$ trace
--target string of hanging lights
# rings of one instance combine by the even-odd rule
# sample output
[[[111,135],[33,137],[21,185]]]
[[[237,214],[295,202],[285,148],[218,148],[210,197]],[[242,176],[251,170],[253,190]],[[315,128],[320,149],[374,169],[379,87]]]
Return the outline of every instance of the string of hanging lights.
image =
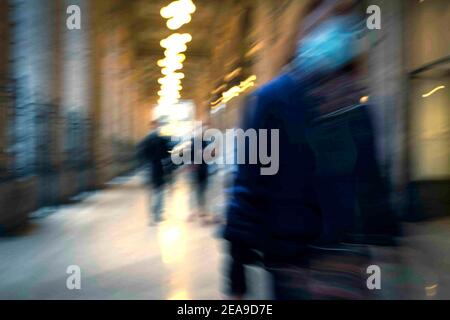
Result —
[[[163,76],[157,81],[160,85],[158,105],[163,106],[170,106],[178,103],[181,97],[182,85],[182,80],[186,76],[181,71],[183,68],[183,64],[186,59],[187,44],[192,41],[192,36],[188,33],[174,33],[169,36],[160,42],[161,47],[165,49],[164,55],[165,57],[157,62]],[[171,30],[176,30],[187,24],[191,21],[191,15],[197,10],[192,0],[177,0],[162,8],[160,12],[161,16],[167,20],[167,27]]]

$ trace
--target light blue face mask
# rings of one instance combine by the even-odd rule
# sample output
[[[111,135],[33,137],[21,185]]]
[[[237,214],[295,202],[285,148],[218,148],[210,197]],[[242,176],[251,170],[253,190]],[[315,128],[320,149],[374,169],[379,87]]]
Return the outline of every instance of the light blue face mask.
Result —
[[[334,17],[324,22],[298,43],[296,57],[294,62],[299,71],[306,74],[317,74],[315,73],[325,74],[336,71],[350,62],[361,53],[358,44],[358,24],[354,16],[341,16]]]

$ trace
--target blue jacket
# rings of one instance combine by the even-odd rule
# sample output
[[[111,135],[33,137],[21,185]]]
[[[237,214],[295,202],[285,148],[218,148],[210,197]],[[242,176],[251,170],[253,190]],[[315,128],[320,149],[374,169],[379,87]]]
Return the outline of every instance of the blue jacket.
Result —
[[[357,116],[345,126],[338,126],[340,133],[336,133],[337,142],[334,146],[327,142],[324,149],[320,140],[327,137],[313,124],[311,111],[316,103],[305,95],[301,83],[292,79],[288,74],[283,74],[258,90],[249,98],[245,107],[242,128],[265,129],[279,129],[279,172],[272,176],[260,175],[260,165],[239,165],[233,186],[229,189],[229,199],[227,213],[227,223],[224,230],[224,238],[247,247],[260,250],[269,255],[284,257],[294,257],[299,255],[311,244],[329,244],[341,242],[346,235],[354,231],[358,227],[355,223],[358,212],[358,198],[362,184],[371,185],[373,177],[378,177],[377,164],[373,161],[375,152],[369,117],[364,107],[356,111]],[[361,127],[366,128],[369,134],[361,133]],[[363,228],[357,231],[363,233],[368,231]]]

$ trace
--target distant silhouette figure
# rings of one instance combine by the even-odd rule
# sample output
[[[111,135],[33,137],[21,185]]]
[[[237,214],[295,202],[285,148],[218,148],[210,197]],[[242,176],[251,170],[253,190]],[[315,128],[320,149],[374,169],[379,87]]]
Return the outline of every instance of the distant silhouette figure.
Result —
[[[150,133],[138,146],[138,156],[146,165],[148,169],[150,183],[152,187],[151,202],[151,209],[153,216],[151,220],[151,225],[161,222],[163,218],[164,200],[166,190],[167,176],[167,171],[164,165],[164,161],[170,156],[169,151],[170,151],[169,142],[167,138],[161,136],[157,127],[158,123],[156,122],[152,122],[153,129]]]

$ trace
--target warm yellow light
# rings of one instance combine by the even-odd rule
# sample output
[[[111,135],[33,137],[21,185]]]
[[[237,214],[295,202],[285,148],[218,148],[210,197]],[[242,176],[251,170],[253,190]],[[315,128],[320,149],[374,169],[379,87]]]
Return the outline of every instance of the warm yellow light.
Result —
[[[185,61],[186,57],[184,54],[179,53],[170,51],[167,57],[163,59],[159,60],[158,59],[157,65],[162,68],[165,67],[171,68],[175,70],[177,69],[181,69],[182,67],[182,63]]]
[[[220,98],[210,104],[213,106],[216,106],[217,105],[221,102],[223,101],[223,97]]]
[[[181,85],[182,84],[172,83],[166,83],[161,85],[161,90],[163,90],[167,92],[172,91],[181,91],[183,89]]]
[[[226,103],[228,102],[239,95],[255,85],[254,81],[256,80],[256,75],[255,77],[254,75],[241,82],[239,86],[235,86],[226,91],[222,93],[222,97],[218,100],[212,103],[212,106],[221,102]]]
[[[167,24],[168,28],[172,30],[178,29],[182,26],[191,22],[191,15],[196,11],[196,7],[192,0],[177,0],[179,1],[174,1],[167,6],[161,9],[160,13],[163,18],[168,19]]]
[[[172,13],[169,7],[163,7],[160,11],[161,16],[166,19],[169,19],[172,15]]]
[[[429,97],[435,93],[440,90],[442,90],[446,88],[443,84],[442,86],[439,86],[435,88],[429,92],[425,94],[422,95],[423,98],[425,98]]]
[[[179,262],[183,261],[183,257],[186,252],[183,247],[183,243],[185,243],[186,239],[184,227],[180,224],[163,225],[157,232],[157,240],[160,247],[160,251],[162,256],[162,259],[165,264],[170,264]]]
[[[362,104],[366,104],[369,100],[369,96],[364,96],[360,98],[360,103]]]
[[[157,65],[162,68],[163,67],[164,67],[166,62],[165,59],[160,59],[159,61],[158,59]]]
[[[425,289],[426,294],[428,297],[432,297],[436,296],[438,287],[438,284],[432,284],[434,285],[426,286]]]
[[[233,87],[227,91],[223,93],[223,102],[226,103],[233,99],[235,97],[239,96],[240,92],[241,94],[241,89],[239,86],[235,86]]]
[[[163,106],[170,106],[178,103],[179,101],[178,99],[168,98],[163,98],[163,97],[158,100],[158,105]]]
[[[160,96],[160,100],[163,101],[175,101],[181,98],[181,96],[178,92],[169,94],[165,94],[165,93],[160,91],[158,94]]]
[[[180,290],[170,295],[167,300],[175,300],[173,301],[182,300],[189,300],[190,297],[187,291],[183,290]]]
[[[211,92],[214,96],[216,94],[218,93],[226,88],[226,85],[223,84]]]
[[[186,59],[186,55],[181,53],[177,55],[177,58],[180,63],[183,63]]]
[[[181,83],[182,82],[178,79],[173,77],[166,77],[158,79],[158,83],[164,85],[169,85],[173,84],[180,85]]]
[[[178,54],[186,51],[187,50],[187,46],[184,44],[175,44],[168,47],[167,47],[164,53],[166,57],[169,57],[178,55]]]
[[[172,64],[172,65],[165,67],[161,70],[162,74],[167,76],[172,74],[177,70],[179,70],[183,68],[183,65],[181,64]]]
[[[187,43],[192,42],[192,35],[188,33],[174,33],[160,41],[160,46],[166,50],[164,52],[165,58],[158,61],[157,64],[161,69],[161,73],[165,76],[157,80],[161,87],[158,93],[160,97],[158,101],[159,105],[169,106],[177,103],[181,97],[180,92],[183,88],[180,81],[185,77],[184,73],[176,71],[183,69],[183,63],[186,59],[186,55],[182,54],[187,50]],[[161,16],[167,20],[167,27],[172,30],[178,29],[185,24],[190,23],[192,19],[191,15],[196,11],[196,7],[192,0],[178,0],[172,2],[168,5],[160,10]]]
[[[228,82],[228,81],[232,80],[232,79],[240,74],[242,70],[242,68],[238,68],[236,69],[227,75],[225,76],[224,80]]]
[[[186,34],[182,34],[182,38],[186,41],[184,42],[191,42],[192,40],[192,35],[188,33],[184,33]]]
[[[164,54],[167,59],[176,59],[176,56],[187,50],[187,47],[185,46],[181,49],[185,49],[181,51],[180,48],[172,48],[165,50]]]
[[[168,28],[172,30],[176,30],[180,28],[185,24],[186,24],[190,23],[192,19],[190,15],[188,14],[184,15],[182,15],[169,19],[166,24]]]
[[[187,50],[186,42],[187,43],[191,41],[192,41],[192,37],[189,33],[181,34],[176,33],[160,41],[160,46],[166,49],[167,49],[165,53],[166,56],[176,55]]]

